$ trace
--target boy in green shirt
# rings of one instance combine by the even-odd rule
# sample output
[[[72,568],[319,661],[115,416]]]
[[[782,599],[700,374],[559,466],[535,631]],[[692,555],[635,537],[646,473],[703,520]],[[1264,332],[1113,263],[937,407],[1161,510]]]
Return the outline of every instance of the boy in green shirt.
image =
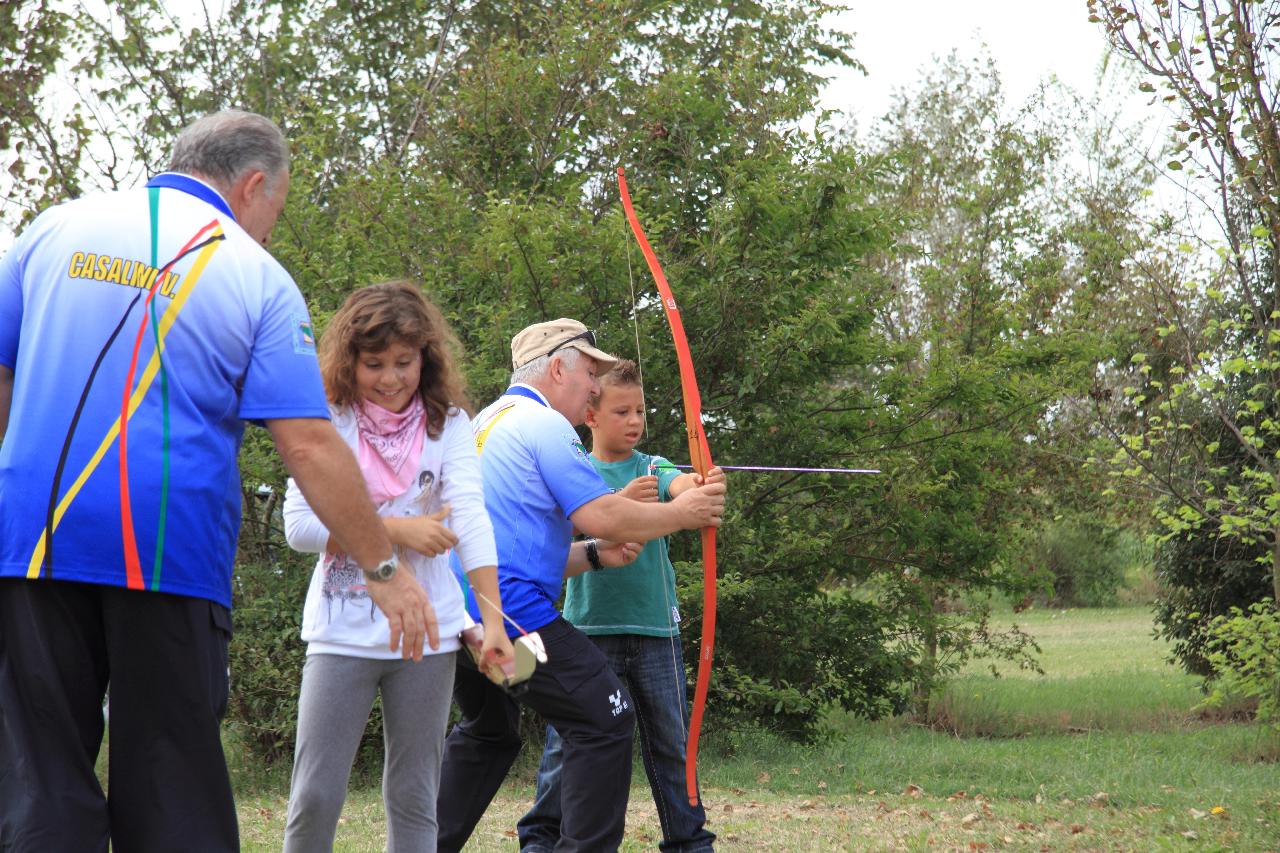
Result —
[[[663,832],[662,851],[685,853],[711,853],[715,835],[706,829],[703,805],[689,805],[684,776],[687,730],[686,677],[679,638],[674,569],[668,557],[666,537],[648,542],[638,558],[627,566],[587,572],[568,579],[563,616],[592,639],[629,690],[635,706],[643,760]],[[643,389],[635,362],[623,360],[600,379],[601,394],[590,401],[586,422],[592,433],[591,461],[604,480],[619,493],[638,501],[669,500],[704,481],[700,475],[679,473],[666,459],[636,450],[646,420]],[[517,824],[522,853],[552,853],[560,834],[560,738],[550,726],[538,775],[536,803]],[[720,468],[711,468],[705,482],[725,482]]]

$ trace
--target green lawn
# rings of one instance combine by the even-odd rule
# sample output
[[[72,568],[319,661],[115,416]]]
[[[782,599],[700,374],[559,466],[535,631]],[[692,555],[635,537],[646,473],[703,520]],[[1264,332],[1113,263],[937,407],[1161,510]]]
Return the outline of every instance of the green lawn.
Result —
[[[1146,608],[1033,611],[1009,617],[1036,638],[1042,649],[1043,676],[1028,670],[1005,669],[998,679],[991,676],[987,665],[975,664],[951,685],[940,703],[941,712],[956,723],[952,730],[961,735],[1018,736],[1030,734],[1169,730],[1187,722],[1200,699],[1199,680],[1168,664],[1166,644],[1153,638],[1150,610]]]
[[[899,720],[874,723],[834,717],[831,736],[819,746],[800,748],[764,734],[720,738],[714,730],[714,705],[710,707],[701,769],[711,828],[720,835],[722,850],[951,850],[1280,851],[1280,746],[1266,730],[1250,723],[1205,721],[1195,709],[1200,697],[1197,681],[1168,664],[1164,645],[1152,638],[1149,608],[1138,607],[1107,610],[1039,611],[1010,616],[1041,642],[1045,675],[1013,671],[997,679],[977,665],[955,680],[942,700],[952,732],[923,728]],[[287,784],[245,772],[239,802],[246,851],[280,849]],[[514,822],[531,800],[532,756],[525,756],[468,847],[477,851],[515,851]],[[386,844],[379,791],[365,786],[351,793],[339,833],[339,851],[377,851]],[[660,838],[656,813],[637,766],[623,850],[655,849]]]

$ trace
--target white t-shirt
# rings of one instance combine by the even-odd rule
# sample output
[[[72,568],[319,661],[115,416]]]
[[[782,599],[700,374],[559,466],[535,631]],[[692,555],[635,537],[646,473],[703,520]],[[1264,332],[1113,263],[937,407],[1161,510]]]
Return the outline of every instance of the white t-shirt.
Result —
[[[362,569],[346,556],[324,553],[330,534],[306,502],[295,482],[290,478],[283,513],[287,540],[294,549],[320,554],[305,601],[301,636],[308,644],[308,654],[333,654],[382,659],[400,658],[400,652],[389,649],[389,627],[386,619],[369,598]],[[479,463],[470,424],[464,412],[452,410],[437,441],[425,436],[416,478],[405,492],[377,507],[382,517],[421,515],[434,512],[447,503],[452,511],[445,523],[458,536],[457,555],[465,571],[497,564],[493,529],[485,509]],[[461,587],[450,568],[448,553],[432,558],[407,549],[398,549],[401,571],[412,570],[430,598],[439,626],[440,648],[424,647],[424,653],[448,653],[459,649],[458,635],[467,622]],[[332,411],[334,426],[349,446],[355,449],[358,437],[356,421],[349,409]]]

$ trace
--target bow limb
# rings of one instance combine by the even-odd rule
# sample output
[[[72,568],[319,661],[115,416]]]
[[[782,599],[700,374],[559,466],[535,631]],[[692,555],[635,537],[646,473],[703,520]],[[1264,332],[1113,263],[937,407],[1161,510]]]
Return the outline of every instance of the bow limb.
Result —
[[[627,187],[624,171],[620,166],[617,171],[620,196],[625,215],[659,291],[665,314],[671,329],[678,360],[690,457],[694,469],[705,477],[713,464],[702,421],[701,400],[691,355],[678,306],[662,269],[637,218]],[[697,779],[697,750],[708,689],[714,646],[716,607],[716,527],[707,527],[701,530],[704,570],[704,602],[703,627],[695,692],[689,727],[686,761],[686,789],[690,804],[696,806],[699,802]]]

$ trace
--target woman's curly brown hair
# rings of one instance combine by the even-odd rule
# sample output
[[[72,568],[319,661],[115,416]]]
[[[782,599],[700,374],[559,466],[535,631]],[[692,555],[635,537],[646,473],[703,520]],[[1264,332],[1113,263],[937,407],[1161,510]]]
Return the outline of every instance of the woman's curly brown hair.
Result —
[[[329,323],[318,347],[320,367],[329,401],[335,406],[350,407],[359,401],[355,378],[357,360],[361,352],[380,353],[396,342],[420,349],[422,362],[419,389],[426,412],[426,432],[433,439],[439,439],[451,407],[471,412],[464,379],[457,366],[462,349],[439,309],[425,297],[416,282],[401,279],[370,285],[352,293]]]

